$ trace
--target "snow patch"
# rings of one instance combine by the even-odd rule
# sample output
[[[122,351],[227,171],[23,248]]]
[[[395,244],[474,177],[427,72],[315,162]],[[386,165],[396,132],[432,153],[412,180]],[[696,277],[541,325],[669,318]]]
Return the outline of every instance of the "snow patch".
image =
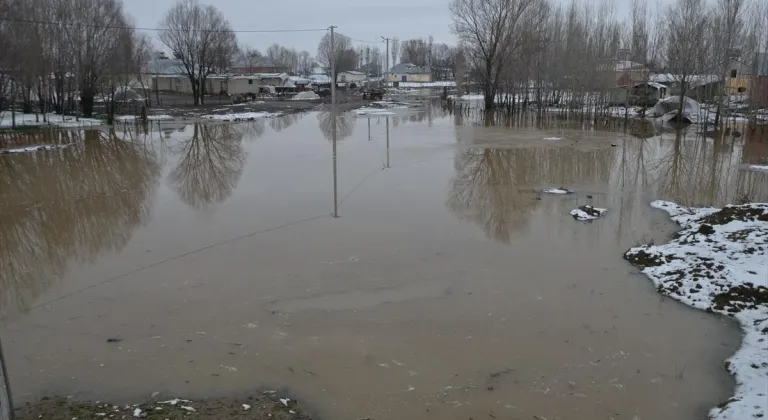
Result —
[[[749,165],[746,170],[761,171],[768,171],[768,165]]]
[[[141,116],[129,115],[123,115],[115,117],[115,121],[122,122],[133,122],[141,119]],[[160,121],[173,120],[175,117],[168,115],[151,115],[147,116],[147,121]]]
[[[562,195],[567,194],[571,194],[575,192],[573,191],[562,187],[558,188],[555,188],[543,189],[542,192],[548,194]]]
[[[45,120],[43,114],[27,114],[15,113],[16,128],[43,127],[76,128],[98,126],[102,125],[103,121],[91,118],[81,118],[77,119],[73,116],[64,116],[56,114],[45,114]],[[12,113],[8,111],[2,111],[0,114],[0,128],[11,129],[14,117]]]
[[[280,116],[280,113],[258,112],[245,112],[243,113],[217,114],[202,115],[200,118],[213,120],[234,122],[241,121],[250,121],[267,118],[272,118]]]
[[[543,138],[543,140],[548,141],[559,141],[563,139],[559,137],[545,137],[547,138]]]
[[[623,257],[635,265],[641,267],[660,292],[692,307],[734,317],[745,331],[741,347],[724,365],[735,378],[737,383],[734,397],[710,410],[709,417],[713,420],[737,420],[762,417],[768,410],[768,398],[766,386],[768,379],[768,283],[768,203],[757,203],[721,208],[686,208],[671,202],[655,201],[650,206],[665,211],[683,228],[674,239],[663,245],[646,245],[628,250]]]
[[[320,96],[315,93],[316,92],[310,91],[304,91],[297,94],[290,99],[293,100],[315,100],[320,99]]]

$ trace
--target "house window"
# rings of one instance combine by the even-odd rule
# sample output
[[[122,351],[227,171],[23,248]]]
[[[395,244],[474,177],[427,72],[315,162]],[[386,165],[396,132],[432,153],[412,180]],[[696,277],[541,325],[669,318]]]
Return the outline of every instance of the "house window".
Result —
[[[253,84],[253,80],[251,79],[249,79],[248,82],[249,85],[252,85]]]
[[[737,71],[736,69],[732,69],[730,72],[730,77],[732,78],[736,78],[737,76]]]

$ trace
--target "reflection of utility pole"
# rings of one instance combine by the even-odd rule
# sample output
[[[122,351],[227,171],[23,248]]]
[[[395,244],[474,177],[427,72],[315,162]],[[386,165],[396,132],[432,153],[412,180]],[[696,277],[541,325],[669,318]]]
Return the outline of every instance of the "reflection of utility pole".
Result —
[[[2,344],[0,341],[0,420],[13,420],[14,416],[11,391],[9,379],[2,348]]]
[[[387,153],[386,162],[386,167],[390,169],[390,154],[389,123],[389,116],[387,116],[386,119],[386,155]]]
[[[367,119],[368,121],[368,140],[370,141],[372,140],[371,135],[371,119],[369,115]]]
[[[385,80],[385,85],[383,86],[388,86],[388,82],[389,62],[389,44],[390,38],[386,38],[382,36],[381,38],[385,41],[386,41],[386,70],[384,74]]]

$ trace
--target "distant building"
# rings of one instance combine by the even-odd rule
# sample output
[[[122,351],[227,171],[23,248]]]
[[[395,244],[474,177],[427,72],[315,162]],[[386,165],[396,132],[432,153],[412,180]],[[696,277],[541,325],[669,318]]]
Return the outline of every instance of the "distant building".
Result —
[[[337,80],[339,82],[337,83],[348,84],[354,83],[359,85],[360,84],[367,79],[367,75],[360,71],[345,71],[343,72],[339,72]]]
[[[729,73],[727,77],[727,90],[729,95],[739,95],[754,96],[755,103],[759,106],[768,106],[768,52],[756,54],[753,59],[746,62],[739,60],[734,60],[731,64]]]
[[[387,75],[386,80],[389,82],[432,82],[432,70],[428,67],[422,67],[409,63],[400,63],[390,69]]]
[[[314,62],[311,70],[312,74],[313,75],[328,75],[329,73],[329,69],[320,64],[316,62],[315,63]]]

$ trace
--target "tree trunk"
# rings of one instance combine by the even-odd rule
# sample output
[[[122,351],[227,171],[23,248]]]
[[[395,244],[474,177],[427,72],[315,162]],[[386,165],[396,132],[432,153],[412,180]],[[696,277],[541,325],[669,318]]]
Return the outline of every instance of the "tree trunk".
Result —
[[[88,86],[82,89],[81,96],[81,103],[82,113],[83,117],[87,118],[91,118],[93,114],[94,97],[94,93],[92,87]]]

